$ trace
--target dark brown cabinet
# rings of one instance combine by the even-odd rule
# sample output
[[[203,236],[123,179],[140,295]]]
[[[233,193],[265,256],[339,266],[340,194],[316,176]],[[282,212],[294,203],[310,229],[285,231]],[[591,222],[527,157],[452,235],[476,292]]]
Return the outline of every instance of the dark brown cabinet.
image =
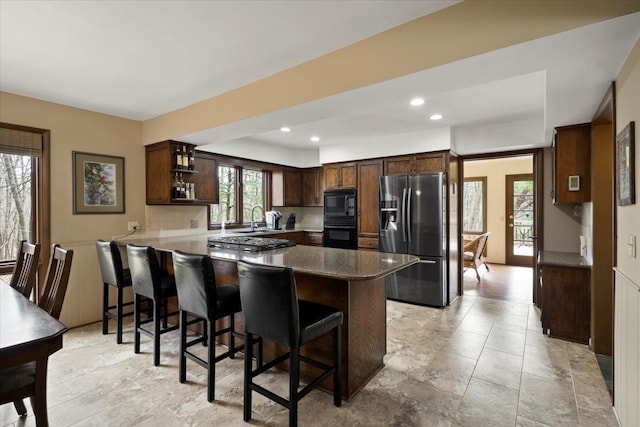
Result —
[[[553,203],[581,203],[591,201],[591,123],[575,125],[555,128],[552,149],[553,153],[552,166],[552,181],[553,189],[552,193]]]
[[[444,153],[423,153],[403,156],[391,157],[384,160],[384,175],[393,175],[414,174],[436,172],[446,172],[446,161]]]
[[[304,169],[302,172],[302,206],[309,207],[318,207],[323,206],[323,198],[324,180],[323,167],[318,167],[316,168]]]
[[[146,192],[146,204],[153,205],[188,204],[200,205],[218,203],[217,161],[208,153],[195,151],[195,145],[169,140],[145,146]],[[194,194],[190,197],[176,197],[173,184],[176,180],[192,186]],[[182,166],[176,161],[177,153],[190,154],[193,161],[191,169]]]
[[[590,309],[591,305],[590,288],[590,268],[585,268],[542,264],[540,268],[542,324],[543,332],[553,337],[588,344],[590,336]]]
[[[305,231],[304,234],[304,245],[315,246],[322,246],[323,244],[323,232],[309,232]]]
[[[295,169],[285,168],[282,170],[272,172],[272,206],[283,207],[298,207],[302,205],[301,194],[301,172]]]
[[[324,175],[325,189],[327,190],[345,188],[355,188],[357,184],[357,165],[354,161],[349,163],[329,164],[324,166]]]
[[[379,195],[378,184],[379,178],[383,173],[383,162],[379,160],[358,162],[357,167],[357,180],[358,184],[357,193],[358,225],[359,246],[363,246],[369,248],[373,247],[377,248],[378,230]]]

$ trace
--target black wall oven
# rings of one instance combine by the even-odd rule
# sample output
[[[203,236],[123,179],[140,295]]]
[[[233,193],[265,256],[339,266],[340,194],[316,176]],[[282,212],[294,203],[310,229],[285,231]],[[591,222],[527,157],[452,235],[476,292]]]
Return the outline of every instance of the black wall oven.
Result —
[[[323,246],[328,247],[351,249],[357,249],[357,220],[356,189],[348,189],[346,190],[333,190],[324,192],[324,225]]]

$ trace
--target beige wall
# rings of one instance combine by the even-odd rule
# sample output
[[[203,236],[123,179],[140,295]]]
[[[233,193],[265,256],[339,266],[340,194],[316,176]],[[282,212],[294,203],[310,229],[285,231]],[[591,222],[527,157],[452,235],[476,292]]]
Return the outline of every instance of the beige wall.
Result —
[[[533,161],[531,156],[500,159],[466,161],[464,165],[464,177],[487,177],[487,231],[491,232],[487,245],[487,262],[505,264],[506,238],[506,225],[505,220],[506,212],[506,175],[533,173]]]
[[[636,252],[636,257],[632,258],[627,255],[627,240],[630,234],[640,238],[640,148],[639,142],[640,124],[640,42],[637,42],[621,71],[616,84],[616,102],[617,106],[616,117],[616,133],[620,133],[629,122],[635,121],[636,132],[635,159],[636,168],[635,179],[636,204],[628,206],[617,207],[618,238],[617,243],[617,267],[628,276],[635,279],[636,283],[640,283],[640,253]]]
[[[144,226],[145,216],[145,191],[144,148],[141,143],[142,123],[5,93],[0,91],[0,121],[15,124],[47,129],[51,132],[51,241],[74,250],[74,258],[68,291],[60,320],[68,326],[75,326],[95,321],[101,318],[101,282],[95,248],[95,239],[106,239],[126,233],[128,221],[137,220]],[[126,187],[125,214],[93,215],[74,215],[72,205],[72,154],[73,150],[125,157],[125,177]]]
[[[620,132],[630,121],[635,121],[636,129],[636,147],[635,155],[636,173],[635,177],[636,201],[634,205],[617,207],[616,215],[617,221],[617,244],[615,292],[614,364],[615,368],[614,389],[616,411],[623,426],[637,426],[640,422],[640,362],[640,319],[638,311],[640,296],[640,254],[637,250],[635,258],[627,254],[627,240],[630,234],[640,238],[640,174],[638,170],[640,166],[640,146],[638,142],[638,129],[640,122],[640,40],[634,47],[626,61],[616,81],[616,133]]]

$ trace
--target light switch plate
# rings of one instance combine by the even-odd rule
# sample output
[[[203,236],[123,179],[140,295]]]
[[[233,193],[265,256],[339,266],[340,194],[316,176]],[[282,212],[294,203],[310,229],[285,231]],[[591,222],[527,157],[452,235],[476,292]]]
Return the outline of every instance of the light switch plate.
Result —
[[[635,258],[636,256],[636,236],[631,234],[630,234],[628,238],[628,244],[627,242],[628,250],[628,254],[631,258]]]

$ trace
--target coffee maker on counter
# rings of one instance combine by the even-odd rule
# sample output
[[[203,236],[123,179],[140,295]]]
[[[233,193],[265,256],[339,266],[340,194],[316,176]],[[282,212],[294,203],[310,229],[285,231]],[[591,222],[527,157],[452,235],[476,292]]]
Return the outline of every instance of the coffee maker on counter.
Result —
[[[268,211],[265,213],[266,227],[269,230],[279,230],[282,228],[280,223],[281,221],[282,216],[281,212],[277,211]]]

